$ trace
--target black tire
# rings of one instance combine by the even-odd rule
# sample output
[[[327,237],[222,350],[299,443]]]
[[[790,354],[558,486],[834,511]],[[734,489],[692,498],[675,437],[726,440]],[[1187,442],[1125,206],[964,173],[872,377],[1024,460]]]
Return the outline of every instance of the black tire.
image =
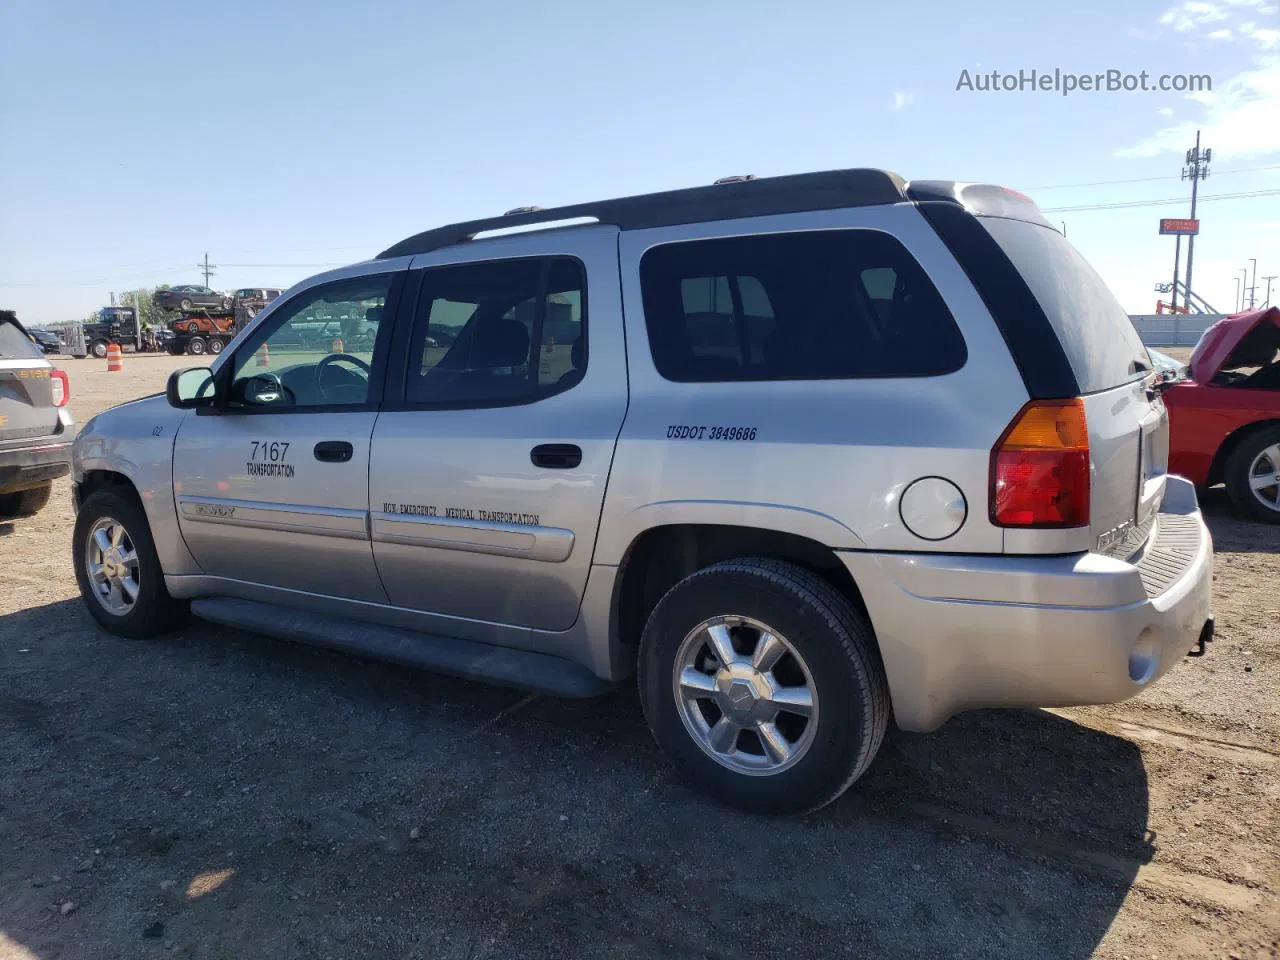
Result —
[[[111,633],[128,638],[149,638],[169,632],[183,625],[190,615],[187,602],[173,599],[165,586],[162,569],[144,511],[136,499],[115,489],[104,489],[91,494],[79,508],[73,534],[73,559],[77,581],[83,600],[94,619]],[[95,524],[103,518],[110,518],[123,525],[138,557],[138,596],[129,612],[120,616],[107,609],[92,588],[86,566],[87,539]]]
[[[187,352],[193,355],[202,355],[206,353],[206,343],[202,337],[193,337],[188,343],[187,348]]]
[[[192,309],[193,305],[191,300],[187,298],[183,298],[180,303],[180,309],[183,311],[189,311]]]
[[[870,766],[884,736],[891,710],[887,684],[872,629],[846,598],[818,576],[786,562],[748,558],[719,563],[695,572],[672,588],[653,609],[642,635],[638,669],[642,708],[652,733],[663,751],[688,778],[724,803],[757,813],[791,815],[809,813],[835,800]],[[764,623],[783,636],[802,657],[811,674],[819,706],[816,730],[808,750],[794,765],[770,775],[755,776],[733,771],[710,757],[685,727],[673,688],[676,656],[689,632],[708,619],[730,615],[746,616]]]
[[[107,353],[107,344],[103,341],[94,341],[89,345],[89,350],[93,357],[100,359],[105,358]]]
[[[53,486],[52,482],[46,482],[40,486],[7,494],[0,495],[0,521],[4,521],[32,516],[47,505],[50,498]]]
[[[221,353],[224,345],[220,339],[212,338],[208,342],[208,350],[210,354],[216,355]]]
[[[1274,510],[1262,502],[1251,487],[1251,472],[1255,461],[1267,448],[1280,446],[1280,426],[1271,426],[1256,430],[1245,436],[1229,456],[1224,467],[1224,479],[1228,493],[1239,511],[1251,519],[1263,522],[1280,523],[1280,504]],[[1270,458],[1272,467],[1280,476],[1280,463],[1275,462],[1277,455],[1273,453]]]
[[[232,300],[229,298],[223,298],[220,302],[221,308],[225,311],[231,309],[232,305]]]

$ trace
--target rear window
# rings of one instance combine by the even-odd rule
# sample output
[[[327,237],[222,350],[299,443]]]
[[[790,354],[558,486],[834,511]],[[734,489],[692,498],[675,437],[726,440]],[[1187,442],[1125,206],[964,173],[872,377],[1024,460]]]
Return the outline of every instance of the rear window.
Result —
[[[951,373],[963,366],[967,353],[961,333],[940,294],[908,251],[890,235],[865,229],[760,235],[665,244],[649,250],[641,259],[640,272],[647,330],[655,366],[665,379],[681,382],[923,377]]]
[[[15,321],[0,314],[0,358],[12,359],[16,358],[23,359],[39,358],[43,357],[43,352],[36,344],[31,341]]]
[[[1027,284],[1054,329],[1083,393],[1096,393],[1142,377],[1152,366],[1148,353],[1128,315],[1099,276],[1066,238],[1052,229],[1018,220],[982,217],[978,219],[1003,250]]]

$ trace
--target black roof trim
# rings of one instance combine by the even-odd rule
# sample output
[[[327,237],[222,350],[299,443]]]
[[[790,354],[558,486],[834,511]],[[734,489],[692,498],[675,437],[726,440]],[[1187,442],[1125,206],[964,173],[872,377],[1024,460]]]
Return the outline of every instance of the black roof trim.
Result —
[[[396,244],[379,254],[377,260],[425,253],[468,241],[481,232],[571,219],[590,218],[625,230],[847,207],[891,204],[905,201],[905,180],[892,172],[874,169],[849,169],[752,179],[505,215],[444,226],[420,233]]]
[[[1019,192],[1003,187],[989,184],[931,180],[921,181],[913,180],[906,185],[905,192],[906,198],[916,203],[931,202],[948,202],[959,205],[975,216],[987,216],[1021,220],[1043,226],[1053,227],[1044,217],[1034,201]]]

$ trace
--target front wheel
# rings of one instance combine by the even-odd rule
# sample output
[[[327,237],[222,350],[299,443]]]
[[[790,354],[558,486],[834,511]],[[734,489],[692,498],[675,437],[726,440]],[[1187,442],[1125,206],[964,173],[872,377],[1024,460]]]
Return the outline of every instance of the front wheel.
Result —
[[[107,351],[107,344],[102,341],[94,341],[90,346],[90,352],[96,359],[102,359],[106,357]]]
[[[800,814],[816,810],[840,796],[869,767],[885,734],[889,711],[887,685],[871,628],[845,597],[816,575],[786,562],[750,558],[714,564],[687,577],[666,594],[651,613],[641,641],[639,672],[642,706],[651,731],[666,754],[690,779],[723,802],[757,813]]]
[[[1252,519],[1280,524],[1280,427],[1269,427],[1255,432],[1244,438],[1228,458],[1224,470],[1224,477],[1229,495],[1240,511]]]
[[[170,596],[164,583],[163,572],[145,514],[137,501],[110,488],[91,494],[79,508],[73,535],[73,557],[78,586],[90,613],[98,623],[114,634],[135,638],[156,636],[180,626],[186,619],[188,606]]]
[[[192,301],[187,298],[183,298],[180,303],[180,309],[183,311],[189,311],[192,309],[193,305]]]

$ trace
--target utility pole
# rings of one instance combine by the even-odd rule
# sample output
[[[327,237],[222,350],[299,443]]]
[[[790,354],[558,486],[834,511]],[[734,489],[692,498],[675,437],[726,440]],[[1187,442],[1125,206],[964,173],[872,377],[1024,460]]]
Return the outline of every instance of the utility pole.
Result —
[[[196,269],[204,274],[205,286],[209,286],[210,277],[216,272],[216,265],[209,264],[209,257],[207,252],[205,252],[202,263],[196,263]]]
[[[1273,280],[1277,279],[1277,275],[1263,276],[1263,279],[1267,282],[1266,291],[1266,300],[1264,301],[1263,308],[1268,308],[1271,304],[1271,286]]]
[[[1257,263],[1256,258],[1251,258],[1250,261],[1252,265],[1252,281],[1249,288],[1249,310],[1255,309],[1256,299],[1256,279],[1257,281],[1256,267]]]
[[[1173,283],[1171,289],[1171,302],[1170,300],[1171,313],[1177,315],[1178,282],[1180,261],[1181,233],[1175,237],[1175,261],[1173,275]]]
[[[1212,151],[1208,149],[1200,150],[1200,131],[1197,130],[1195,147],[1186,153],[1186,165],[1181,172],[1182,179],[1190,179],[1192,186],[1190,216],[1193,221],[1196,217],[1197,189],[1199,181],[1208,178]],[[1188,245],[1188,254],[1184,290],[1188,304],[1192,291],[1192,272],[1195,235],[1190,235]]]

